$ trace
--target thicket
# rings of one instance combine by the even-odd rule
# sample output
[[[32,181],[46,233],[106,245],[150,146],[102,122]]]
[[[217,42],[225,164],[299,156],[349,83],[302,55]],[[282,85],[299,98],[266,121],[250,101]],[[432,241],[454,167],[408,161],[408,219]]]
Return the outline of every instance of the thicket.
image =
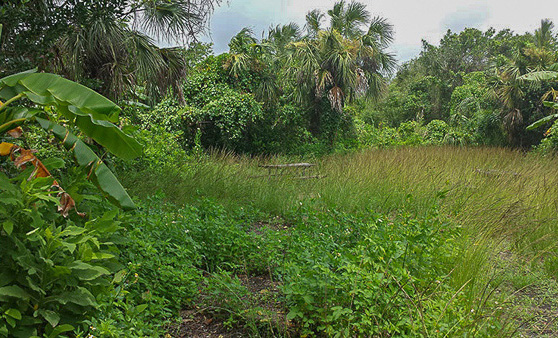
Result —
[[[552,107],[542,103],[555,97],[557,53],[553,23],[544,20],[534,34],[519,35],[509,31],[466,29],[459,33],[448,32],[436,47],[425,42],[419,57],[400,66],[393,78],[387,78],[393,65],[388,61],[368,70],[366,81],[355,87],[344,87],[343,83],[357,80],[337,78],[336,68],[329,68],[327,58],[334,58],[347,51],[351,43],[363,43],[368,38],[376,39],[381,46],[387,46],[391,40],[390,26],[383,21],[372,21],[369,31],[350,35],[334,34],[335,30],[320,30],[303,34],[295,24],[272,28],[265,39],[258,41],[250,30],[244,29],[230,41],[230,52],[213,57],[207,47],[192,67],[181,90],[185,100],[183,104],[170,97],[155,107],[141,114],[141,124],[148,127],[163,119],[167,131],[177,133],[184,148],[191,149],[197,139],[204,148],[226,149],[241,153],[262,154],[302,154],[310,152],[320,154],[337,150],[398,145],[440,144],[506,146],[528,149],[536,147],[546,137],[544,132],[551,126],[550,120],[532,130],[526,127],[552,114]],[[347,61],[346,67],[363,66],[372,60],[357,57]],[[326,39],[336,42],[336,46],[324,51]],[[551,142],[545,141],[540,150],[548,149]],[[347,75],[359,77],[360,68]]]

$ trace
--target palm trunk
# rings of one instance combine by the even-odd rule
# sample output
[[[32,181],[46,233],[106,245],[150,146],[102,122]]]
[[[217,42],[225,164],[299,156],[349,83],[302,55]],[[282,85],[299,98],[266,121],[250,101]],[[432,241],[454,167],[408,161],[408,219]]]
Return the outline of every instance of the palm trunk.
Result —
[[[313,104],[313,109],[310,116],[310,120],[309,129],[312,134],[314,137],[318,137],[320,135],[321,131],[321,114],[322,116],[321,107],[321,99],[316,97]]]

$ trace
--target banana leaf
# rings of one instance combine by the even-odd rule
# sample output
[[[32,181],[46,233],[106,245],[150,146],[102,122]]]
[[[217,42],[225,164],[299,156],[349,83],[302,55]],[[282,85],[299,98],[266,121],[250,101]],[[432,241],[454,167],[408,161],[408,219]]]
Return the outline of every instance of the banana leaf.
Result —
[[[42,111],[35,109],[31,109],[23,107],[8,107],[8,108],[0,112],[0,135],[23,124],[27,120]]]
[[[115,155],[124,159],[132,159],[142,155],[142,146],[132,138],[121,131],[114,123],[117,123],[120,109],[116,104],[91,89],[54,74],[25,72],[16,74],[0,79],[0,100],[8,100],[21,94],[34,103],[43,106],[55,106],[58,112],[77,126],[87,135],[106,148]]]
[[[46,119],[35,117],[36,120],[42,128],[48,131],[52,131],[55,136],[62,141],[65,148],[72,152],[73,155],[79,165],[88,169],[90,173],[89,178],[105,195],[110,202],[124,209],[134,209],[135,205],[126,191],[122,186],[118,180],[110,170],[94,152],[82,141],[76,136],[72,134],[65,128]]]
[[[558,78],[558,72],[554,71],[536,71],[538,72],[533,72],[525,74],[519,77],[519,79],[529,81],[538,81],[557,80]]]
[[[557,118],[558,118],[558,114],[552,114],[554,115],[550,115],[538,120],[530,125],[525,129],[529,130],[532,130],[537,128]]]
[[[530,125],[525,129],[530,130],[532,130],[537,128],[553,120],[558,118],[558,114],[552,114],[536,121]],[[558,103],[547,101],[542,103],[547,107],[553,108],[554,109],[558,109]]]

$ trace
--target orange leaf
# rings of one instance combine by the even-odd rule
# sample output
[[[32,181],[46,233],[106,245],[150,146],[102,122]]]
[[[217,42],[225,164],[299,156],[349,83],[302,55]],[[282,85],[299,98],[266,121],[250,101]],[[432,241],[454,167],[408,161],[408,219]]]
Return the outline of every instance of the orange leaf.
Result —
[[[75,202],[68,193],[64,192],[60,192],[62,193],[59,193],[60,201],[60,206],[58,206],[58,212],[60,212],[61,213],[63,217],[67,217],[70,210],[75,207]]]
[[[23,132],[23,129],[21,127],[17,127],[13,129],[6,132],[10,135],[10,136],[14,138],[18,138],[22,136]]]
[[[3,142],[1,143],[0,144],[0,155],[2,156],[6,156],[10,154],[12,150],[13,147],[17,147],[15,145],[10,143]]]
[[[35,168],[28,179],[30,180],[36,177],[50,177],[52,176],[48,170],[40,160],[33,154],[36,150],[30,150],[21,148],[9,143],[0,143],[0,154],[5,155],[11,154],[13,160],[14,151],[19,151],[19,156],[13,161],[17,168],[21,168],[30,162]],[[75,202],[71,196],[61,188],[58,182],[55,179],[51,185],[59,190],[58,196],[60,199],[60,205],[58,206],[58,210],[62,215],[63,217],[67,217],[70,210],[75,208]],[[76,212],[80,217],[86,217],[85,213],[79,213],[76,208]]]
[[[31,162],[33,165],[35,160],[39,161],[38,160],[33,154],[33,152],[35,151],[26,149],[20,148],[20,156],[15,159],[14,163],[18,169],[30,162]]]
[[[58,206],[58,212],[60,212],[65,219],[68,215],[68,214],[71,209],[75,209],[77,214],[82,217],[86,217],[85,213],[82,213],[78,212],[75,206],[75,202],[73,198],[66,192],[65,191],[61,191],[58,195],[60,198],[60,206]]]

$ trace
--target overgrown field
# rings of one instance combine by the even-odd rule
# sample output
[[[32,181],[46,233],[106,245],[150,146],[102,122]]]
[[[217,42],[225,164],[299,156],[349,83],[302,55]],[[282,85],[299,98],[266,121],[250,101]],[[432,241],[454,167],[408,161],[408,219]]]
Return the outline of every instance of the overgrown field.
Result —
[[[558,171],[555,159],[496,148],[413,147],[365,151],[304,160],[317,164],[305,174],[292,169],[284,175],[267,176],[267,171],[257,165],[300,161],[293,158],[247,158],[217,154],[182,165],[162,165],[160,172],[129,170],[121,177],[133,194],[146,201],[129,227],[130,247],[124,251],[130,266],[129,274],[138,273],[128,286],[128,302],[152,304],[142,316],[171,319],[168,325],[156,329],[183,336],[205,333],[274,336],[325,335],[337,336],[438,336],[473,335],[481,336],[552,335],[557,333],[554,312],[558,292],[555,277],[558,270],[557,243]],[[179,308],[184,310],[182,324],[176,322]],[[322,177],[318,179],[299,179],[301,175]]]

